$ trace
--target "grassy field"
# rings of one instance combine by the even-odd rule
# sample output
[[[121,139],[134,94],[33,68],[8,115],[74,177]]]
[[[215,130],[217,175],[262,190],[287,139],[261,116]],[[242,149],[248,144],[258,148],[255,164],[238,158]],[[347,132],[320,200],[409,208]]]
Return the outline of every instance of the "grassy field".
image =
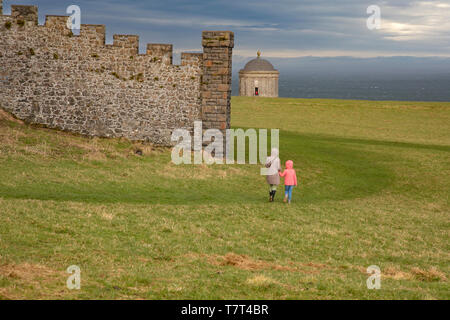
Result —
[[[281,201],[281,186],[275,203],[268,203],[267,186],[256,165],[204,166],[176,166],[170,163],[170,151],[120,140],[90,139],[46,129],[28,126],[0,113],[0,298],[63,299],[435,299],[450,299],[450,259],[449,237],[450,225],[450,103],[381,102],[326,100],[232,98],[232,126],[238,128],[279,128],[281,159],[294,161],[301,185],[294,190],[293,203],[289,206]],[[382,271],[381,290],[367,290],[366,267],[377,264]],[[67,269],[71,264],[81,267],[82,289],[70,291],[66,287]],[[144,156],[135,156],[136,147],[144,150]]]

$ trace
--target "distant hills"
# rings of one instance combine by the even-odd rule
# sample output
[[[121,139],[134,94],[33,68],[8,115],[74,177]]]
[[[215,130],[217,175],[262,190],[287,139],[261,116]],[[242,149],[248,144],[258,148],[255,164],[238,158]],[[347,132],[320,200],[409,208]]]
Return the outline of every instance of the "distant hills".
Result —
[[[406,76],[416,76],[441,77],[450,78],[450,58],[432,57],[408,57],[396,56],[394,57],[362,58],[348,57],[312,57],[290,58],[274,58],[266,57],[280,72],[282,76],[289,76],[287,77],[302,75],[306,76],[335,77],[340,78],[350,76],[366,77],[379,79],[386,76],[398,78],[403,78]],[[251,58],[233,55],[233,74],[237,75],[240,69],[242,69]]]

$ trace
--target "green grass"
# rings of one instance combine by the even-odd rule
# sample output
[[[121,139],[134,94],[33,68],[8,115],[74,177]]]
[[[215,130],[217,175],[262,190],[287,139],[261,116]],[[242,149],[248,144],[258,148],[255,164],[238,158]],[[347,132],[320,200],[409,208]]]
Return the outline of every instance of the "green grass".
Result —
[[[268,203],[267,186],[256,165],[204,166],[170,165],[170,150],[158,149],[122,140],[89,139],[51,130],[26,126],[3,115],[0,121],[0,298],[65,299],[449,299],[450,161],[450,103],[388,102],[250,98],[232,97],[232,126],[238,128],[280,128],[281,160],[294,160],[301,186],[294,190],[293,202],[289,207],[281,201],[281,185],[275,203]],[[367,290],[365,268],[378,264],[382,272],[382,290]],[[72,292],[65,287],[69,265],[79,265],[82,273],[82,290]],[[133,151],[138,147],[144,150],[144,157],[136,156]]]

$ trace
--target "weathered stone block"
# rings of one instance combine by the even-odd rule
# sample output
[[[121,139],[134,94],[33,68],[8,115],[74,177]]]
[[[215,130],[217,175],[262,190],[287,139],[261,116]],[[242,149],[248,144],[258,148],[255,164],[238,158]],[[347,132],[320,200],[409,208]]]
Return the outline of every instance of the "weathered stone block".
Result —
[[[225,84],[227,83],[223,84],[219,84],[217,88],[217,90],[222,92],[230,90],[230,88],[229,84]]]
[[[172,64],[173,58],[173,45],[169,44],[147,44],[147,55],[151,56],[154,62],[161,62],[165,64]]]

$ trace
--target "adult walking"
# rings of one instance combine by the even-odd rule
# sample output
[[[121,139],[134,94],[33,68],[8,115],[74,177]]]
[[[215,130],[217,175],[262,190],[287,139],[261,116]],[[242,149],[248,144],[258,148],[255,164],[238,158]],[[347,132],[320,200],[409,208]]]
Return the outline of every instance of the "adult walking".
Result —
[[[277,189],[277,187],[280,183],[280,178],[279,173],[281,170],[281,166],[279,156],[279,150],[276,148],[272,148],[271,152],[271,156],[267,158],[265,166],[268,170],[268,174],[266,177],[267,182],[270,186],[269,191],[269,201],[273,203],[275,196]]]

